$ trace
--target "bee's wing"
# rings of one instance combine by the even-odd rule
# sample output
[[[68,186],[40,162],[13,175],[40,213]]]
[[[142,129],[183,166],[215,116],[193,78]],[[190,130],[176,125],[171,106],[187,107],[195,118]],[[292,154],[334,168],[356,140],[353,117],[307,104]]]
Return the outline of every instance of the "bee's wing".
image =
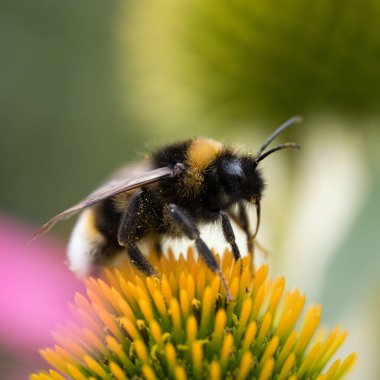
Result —
[[[40,237],[48,231],[54,224],[63,219],[69,217],[73,214],[85,208],[96,204],[115,195],[141,187],[145,185],[153,183],[169,177],[173,175],[173,169],[168,167],[160,168],[148,171],[135,177],[127,176],[122,179],[117,176],[117,178],[108,182],[93,192],[83,200],[66,210],[55,216],[42,226],[33,236],[32,241]]]

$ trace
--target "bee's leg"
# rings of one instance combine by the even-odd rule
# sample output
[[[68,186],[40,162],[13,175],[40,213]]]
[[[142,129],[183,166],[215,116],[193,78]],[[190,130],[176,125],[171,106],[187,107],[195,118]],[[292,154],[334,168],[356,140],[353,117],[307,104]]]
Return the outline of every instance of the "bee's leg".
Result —
[[[170,221],[187,237],[192,240],[195,240],[195,244],[198,251],[207,265],[213,272],[217,273],[224,287],[226,292],[226,296],[229,301],[233,299],[230,293],[229,287],[220,266],[217,261],[215,257],[200,236],[200,232],[194,221],[183,211],[177,206],[173,204],[169,204],[166,208],[166,212]]]
[[[245,232],[247,241],[247,249],[249,253],[253,253],[254,247],[254,240],[250,239],[251,233],[250,231],[249,220],[247,212],[247,207],[243,204],[241,203],[238,210],[239,214],[239,218],[241,225],[242,230]]]
[[[137,268],[139,270],[148,276],[159,275],[155,269],[144,256],[136,244],[138,240],[137,232],[138,228],[146,214],[144,213],[147,209],[148,199],[148,193],[143,190],[138,190],[131,198],[128,207],[122,216],[119,227],[118,236],[119,244],[125,247],[127,253],[131,261]]]
[[[220,215],[222,219],[222,227],[224,236],[226,240],[229,244],[231,248],[235,261],[236,261],[241,257],[239,249],[236,243],[235,236],[228,216],[226,212],[224,211],[220,211]]]

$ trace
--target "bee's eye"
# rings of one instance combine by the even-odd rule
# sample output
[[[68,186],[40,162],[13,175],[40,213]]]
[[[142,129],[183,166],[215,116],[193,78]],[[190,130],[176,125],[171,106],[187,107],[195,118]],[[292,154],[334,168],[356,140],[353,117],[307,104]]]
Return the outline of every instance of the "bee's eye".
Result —
[[[242,177],[244,176],[244,172],[240,161],[238,160],[233,160],[229,161],[225,161],[222,166],[222,169],[224,173],[230,176],[238,177]]]

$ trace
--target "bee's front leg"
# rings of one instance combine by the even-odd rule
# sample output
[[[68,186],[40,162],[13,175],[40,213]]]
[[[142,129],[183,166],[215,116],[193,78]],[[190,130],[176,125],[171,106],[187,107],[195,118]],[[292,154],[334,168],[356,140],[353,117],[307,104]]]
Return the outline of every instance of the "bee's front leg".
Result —
[[[231,248],[235,261],[236,261],[241,258],[241,255],[238,247],[236,243],[235,236],[228,216],[226,212],[222,210],[219,214],[220,214],[222,221],[222,227],[224,236],[226,240],[229,244]]]
[[[121,219],[118,232],[118,241],[120,245],[125,247],[127,253],[131,261],[137,268],[139,270],[148,276],[159,276],[155,269],[145,257],[137,246],[138,237],[137,232],[139,227],[147,216],[147,213],[149,209],[149,194],[143,188],[132,195],[129,204]]]
[[[200,232],[193,219],[177,206],[173,204],[166,205],[166,213],[170,221],[187,237],[192,240],[195,240],[195,244],[198,252],[200,254],[207,265],[213,272],[217,273],[225,289],[227,299],[231,302],[232,298],[226,279],[218,262],[213,254],[207,246],[200,236]]]

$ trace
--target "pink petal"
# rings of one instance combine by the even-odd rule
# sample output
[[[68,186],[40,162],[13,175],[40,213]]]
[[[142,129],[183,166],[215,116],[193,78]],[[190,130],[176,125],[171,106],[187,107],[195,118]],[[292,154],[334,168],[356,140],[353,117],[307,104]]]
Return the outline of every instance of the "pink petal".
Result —
[[[0,345],[10,350],[15,350],[18,355],[23,354],[19,351],[34,352],[39,348],[51,345],[53,341],[49,332],[55,327],[57,322],[63,322],[69,319],[68,302],[73,299],[74,291],[82,289],[82,285],[68,269],[64,263],[65,255],[65,248],[61,245],[49,238],[45,238],[27,245],[34,231],[4,216],[0,216],[0,303],[1,307],[0,314]]]

